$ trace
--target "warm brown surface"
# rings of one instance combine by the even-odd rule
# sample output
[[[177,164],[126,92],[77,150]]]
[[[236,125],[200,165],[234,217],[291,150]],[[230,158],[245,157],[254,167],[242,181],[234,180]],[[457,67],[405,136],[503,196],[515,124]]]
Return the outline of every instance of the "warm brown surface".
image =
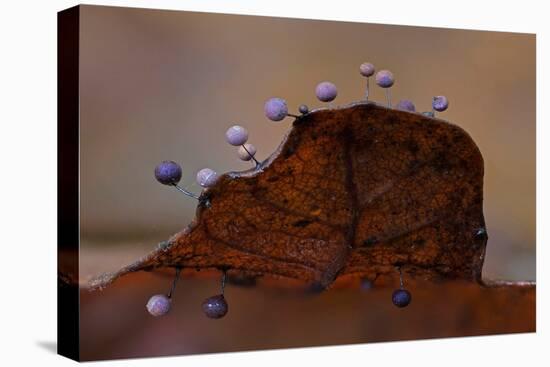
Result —
[[[397,277],[396,267],[400,266],[406,277],[427,280],[457,279],[480,281],[487,235],[478,232],[485,228],[482,210],[483,160],[477,147],[467,133],[457,126],[419,114],[392,110],[370,102],[336,109],[321,109],[297,120],[293,128],[278,150],[255,171],[225,174],[212,189],[203,191],[197,213],[196,221],[142,260],[113,274],[108,274],[92,281],[92,288],[103,287],[119,276],[129,272],[160,267],[207,268],[227,269],[232,274],[285,276],[327,287],[339,276],[352,274],[374,280],[381,275]]]
[[[292,119],[273,124],[263,116],[263,103],[270,97],[285,97],[293,114],[303,102],[313,109],[321,105],[314,93],[316,84],[327,79],[339,87],[335,107],[363,98],[366,83],[357,70],[361,61],[373,62],[378,69],[390,69],[397,78],[391,92],[394,103],[403,98],[411,99],[419,111],[427,111],[433,95],[444,94],[451,100],[451,108],[441,116],[468,131],[484,155],[484,215],[490,237],[483,269],[484,278],[535,279],[535,63],[536,35],[245,16],[106,7],[84,6],[81,27],[81,69],[80,274],[73,274],[85,285],[92,275],[116,270],[147,254],[157,243],[191,223],[197,203],[154,181],[153,170],[160,160],[171,159],[183,164],[182,185],[197,193],[194,174],[205,166],[220,172],[248,169],[251,163],[238,161],[234,147],[224,143],[224,130],[236,123],[246,127],[261,160],[276,150]],[[219,292],[220,271],[185,269],[169,315],[153,319],[144,307],[150,295],[167,292],[175,269],[165,268],[131,273],[100,292],[80,291],[81,349],[83,359],[120,358],[323,345],[535,331],[535,288],[530,284],[502,288],[482,287],[470,281],[426,281],[407,270],[404,285],[412,291],[413,301],[405,310],[391,305],[391,292],[399,284],[392,266],[388,276],[380,275],[369,292],[359,289],[361,275],[340,275],[329,290],[315,295],[304,291],[302,280],[267,276],[255,279],[256,287],[237,287],[231,282],[225,292],[231,309],[224,319],[213,321],[204,316],[199,305],[206,298]],[[371,81],[370,99],[383,102],[386,92]]]
[[[484,226],[482,208],[483,161],[475,144],[462,129],[442,121],[369,104],[362,104],[335,110],[319,110],[297,121],[281,147],[263,164],[261,172],[229,173],[202,196],[195,223],[137,263],[89,282],[100,289],[124,273],[133,273],[100,292],[81,290],[81,348],[83,360],[220,352],[510,333],[535,331],[536,287],[532,282],[479,282],[487,237],[476,233]],[[98,268],[113,269],[126,258],[144,250],[131,246],[117,252],[116,247],[85,252],[82,274],[95,274]],[[168,291],[175,265],[185,267],[169,314],[159,319],[147,314],[144,306],[150,296]],[[229,280],[225,295],[231,309],[225,318],[214,321],[206,318],[199,307],[203,299],[219,292],[219,269],[228,269]],[[397,265],[403,269],[405,286],[413,295],[409,307],[400,310],[391,303],[391,292],[399,285]],[[331,291],[320,292],[320,285],[330,285]]]
[[[320,293],[309,293],[295,287],[280,289],[287,282],[260,278],[256,287],[237,287],[230,283],[226,289],[225,296],[229,304],[229,313],[221,320],[212,320],[205,317],[201,309],[201,301],[219,292],[219,272],[200,272],[200,278],[186,272],[178,285],[170,314],[155,319],[146,312],[145,305],[151,295],[168,291],[173,275],[173,270],[169,272],[137,272],[122,278],[101,292],[81,291],[81,350],[83,360],[140,357],[298,347],[404,340],[527,332],[535,332],[535,287],[525,285],[520,287],[488,288],[469,282],[451,281],[440,284],[429,282],[413,284],[406,278],[406,285],[412,294],[412,302],[406,309],[397,309],[391,302],[391,294],[396,284],[364,290],[358,287],[340,289],[335,285],[331,290]],[[268,280],[272,286],[263,286]]]

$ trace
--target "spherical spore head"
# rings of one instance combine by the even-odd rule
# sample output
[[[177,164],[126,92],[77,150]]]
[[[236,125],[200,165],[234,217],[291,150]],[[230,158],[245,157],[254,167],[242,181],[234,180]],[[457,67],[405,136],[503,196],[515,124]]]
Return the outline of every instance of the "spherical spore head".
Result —
[[[302,114],[307,114],[309,111],[309,109],[307,105],[303,104],[299,106],[299,112]]]
[[[238,158],[244,161],[250,161],[253,155],[254,157],[256,153],[256,149],[255,146],[249,143],[247,143],[242,146],[239,147],[237,151]]]
[[[316,95],[319,100],[323,102],[330,102],[334,100],[336,98],[337,94],[337,89],[336,87],[333,83],[326,81],[318,84],[316,88]]]
[[[171,300],[167,296],[162,294],[154,295],[149,299],[146,305],[147,311],[152,315],[156,317],[164,315],[169,312],[171,304]]]
[[[206,299],[202,304],[202,309],[206,316],[213,319],[218,319],[223,317],[227,314],[228,310],[228,305],[225,299],[223,294],[218,294],[220,295],[213,296]]]
[[[375,68],[373,64],[371,63],[366,62],[362,64],[361,64],[359,70],[360,68],[360,74],[365,77],[369,77],[373,75],[375,71]]]
[[[376,75],[376,84],[383,88],[387,88],[392,87],[395,81],[393,73],[388,70],[380,70]]]
[[[402,289],[398,289],[393,292],[392,297],[392,301],[395,306],[402,308],[408,306],[410,303],[412,298],[411,294],[408,290]]]
[[[287,116],[288,112],[288,107],[286,101],[283,99],[274,97],[269,99],[264,106],[264,112],[267,118],[273,121],[281,121]]]
[[[174,185],[178,183],[181,179],[182,175],[182,169],[180,165],[175,162],[171,161],[164,161],[155,167],[155,178],[161,183],[165,185]]]
[[[413,102],[409,100],[401,100],[397,103],[396,108],[396,109],[406,111],[413,112],[417,111]]]
[[[444,96],[437,96],[433,97],[432,105],[433,109],[439,112],[445,111],[448,108],[449,104],[448,99]]]
[[[244,127],[237,125],[235,125],[231,127],[226,131],[226,141],[230,144],[234,146],[239,146],[245,143],[248,139],[248,132]]]
[[[204,168],[197,172],[196,179],[197,183],[202,187],[206,188],[210,187],[214,185],[218,177],[217,173],[213,170],[209,168]]]

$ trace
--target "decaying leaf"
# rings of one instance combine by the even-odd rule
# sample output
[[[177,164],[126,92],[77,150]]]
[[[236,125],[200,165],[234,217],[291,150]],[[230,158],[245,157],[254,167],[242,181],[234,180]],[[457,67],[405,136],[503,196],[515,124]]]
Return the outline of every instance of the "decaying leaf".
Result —
[[[373,103],[364,102],[336,109],[319,109],[297,119],[277,151],[256,170],[224,174],[213,187],[202,192],[195,220],[186,229],[175,235],[143,259],[112,274],[105,274],[90,282],[91,289],[103,287],[123,274],[162,267],[215,268],[249,276],[271,275],[288,277],[316,284],[323,288],[332,284],[337,277],[352,275],[373,280],[379,276],[398,277],[397,267],[401,268],[405,277],[436,281],[450,279],[480,282],[487,237],[482,209],[483,193],[483,159],[477,146],[466,132],[455,125],[419,114],[389,109]]]

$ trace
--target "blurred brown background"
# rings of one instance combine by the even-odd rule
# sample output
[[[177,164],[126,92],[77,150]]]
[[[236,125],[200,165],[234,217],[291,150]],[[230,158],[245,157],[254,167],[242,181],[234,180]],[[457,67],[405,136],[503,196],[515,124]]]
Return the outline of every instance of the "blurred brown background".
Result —
[[[302,102],[313,108],[321,105],[314,96],[315,84],[326,79],[338,86],[337,106],[364,98],[365,80],[358,73],[359,64],[368,60],[378,68],[392,70],[397,79],[392,91],[394,103],[401,98],[411,98],[420,111],[429,110],[432,96],[444,93],[450,100],[450,109],[439,116],[463,127],[477,143],[485,159],[485,214],[489,236],[484,277],[535,280],[535,35],[211,14],[105,7],[83,6],[81,16],[81,173],[81,278],[115,269],[136,259],[191,221],[196,203],[155,181],[152,170],[160,160],[178,160],[184,167],[183,185],[198,193],[194,173],[206,166],[221,172],[250,168],[250,164],[237,160],[235,149],[224,142],[224,131],[235,122],[246,127],[261,159],[273,152],[290,126],[291,118],[275,124],[263,117],[263,102],[274,95],[285,98],[294,113]],[[397,330],[375,333],[368,322],[378,320],[379,314],[357,323],[350,306],[361,303],[365,295],[323,296],[326,301],[305,301],[260,288],[238,289],[225,325],[240,325],[242,333],[220,336],[218,328],[201,326],[200,301],[218,288],[214,280],[191,280],[178,295],[179,321],[193,323],[176,328],[172,321],[149,320],[143,306],[151,293],[165,292],[171,279],[148,274],[100,295],[82,295],[83,356],[94,358],[214,351],[266,347],[345,343],[420,337],[460,335],[466,331],[445,324],[407,335]],[[318,337],[317,329],[302,325],[305,335],[285,335],[285,325],[299,327],[296,317],[329,302],[331,309],[319,309],[319,318],[327,312],[342,312],[348,318],[334,320],[334,324],[347,324],[331,338]],[[250,307],[268,308],[273,306],[289,311],[289,316],[250,317]],[[260,321],[282,328],[265,340],[248,333]],[[167,336],[168,342],[142,349],[152,341],[136,331]],[[371,86],[371,99],[383,101],[383,90]],[[425,324],[426,320],[413,314],[407,321],[410,326]],[[125,341],[124,347],[116,345],[131,331],[140,342]],[[470,334],[492,331],[489,324],[471,329]],[[192,334],[195,342],[183,346]],[[452,313],[445,318],[458,322]],[[387,316],[396,322],[391,310]],[[363,328],[373,331],[367,337]],[[119,315],[128,309],[128,317]]]

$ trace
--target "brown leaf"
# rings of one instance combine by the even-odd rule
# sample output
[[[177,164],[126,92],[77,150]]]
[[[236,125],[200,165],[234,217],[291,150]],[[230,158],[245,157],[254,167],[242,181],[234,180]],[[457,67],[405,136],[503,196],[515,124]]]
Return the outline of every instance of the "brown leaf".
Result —
[[[162,267],[213,268],[229,270],[230,274],[244,273],[248,277],[267,275],[284,276],[327,287],[339,276],[350,275],[375,279],[379,276],[398,277],[396,267],[400,266],[406,277],[427,280],[459,279],[480,282],[487,238],[482,208],[483,194],[483,159],[476,145],[467,133],[455,125],[419,114],[389,109],[373,103],[360,103],[341,108],[317,110],[297,119],[288,135],[275,153],[262,164],[260,169],[222,175],[214,187],[203,191],[194,222],[140,261],[111,274],[105,274],[92,281],[91,288],[101,288],[125,273]]]

